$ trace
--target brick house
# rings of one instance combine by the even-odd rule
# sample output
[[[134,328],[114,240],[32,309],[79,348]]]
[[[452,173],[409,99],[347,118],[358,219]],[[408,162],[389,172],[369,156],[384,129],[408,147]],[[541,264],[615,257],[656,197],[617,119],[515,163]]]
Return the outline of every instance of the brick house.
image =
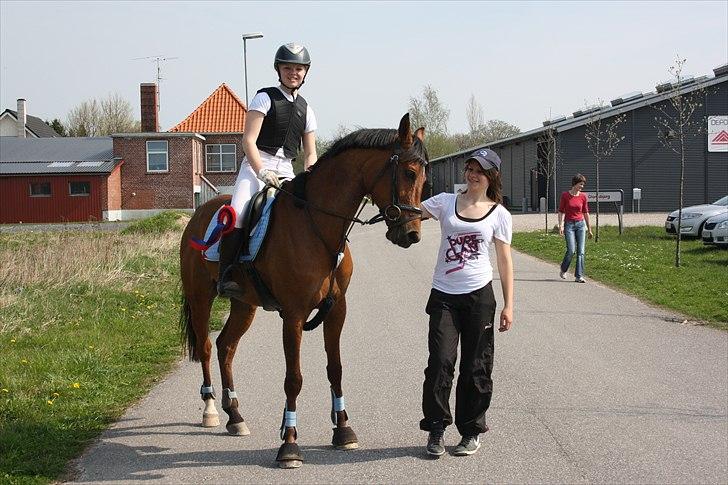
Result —
[[[146,83],[141,85],[141,115],[142,133],[112,134],[114,156],[124,161],[121,173],[121,219],[128,219],[146,216],[167,209],[193,209],[218,194],[231,192],[237,175],[239,160],[243,159],[242,137],[247,108],[226,84],[222,84],[185,119],[167,132],[160,132],[158,122],[158,93],[156,84]]]

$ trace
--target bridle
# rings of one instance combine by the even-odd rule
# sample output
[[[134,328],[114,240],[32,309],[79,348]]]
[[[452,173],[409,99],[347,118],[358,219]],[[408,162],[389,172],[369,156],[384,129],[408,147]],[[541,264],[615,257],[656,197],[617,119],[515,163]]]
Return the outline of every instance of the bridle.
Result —
[[[389,168],[391,167],[392,194],[391,195],[391,204],[380,210],[380,213],[370,219],[366,224],[374,224],[378,222],[385,221],[390,228],[399,226],[421,217],[422,212],[420,208],[405,204],[400,203],[397,189],[398,185],[398,172],[399,154],[393,153],[388,162],[384,165],[372,184],[372,187],[376,185]],[[406,218],[402,220],[402,211],[415,213],[417,217]],[[421,161],[423,165],[427,162]]]

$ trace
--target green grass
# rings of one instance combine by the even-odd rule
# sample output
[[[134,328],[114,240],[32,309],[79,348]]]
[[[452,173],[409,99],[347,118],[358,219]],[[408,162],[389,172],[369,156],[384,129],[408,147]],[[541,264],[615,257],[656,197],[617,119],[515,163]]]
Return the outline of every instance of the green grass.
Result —
[[[178,326],[179,302],[178,249],[181,225],[178,218],[166,231],[151,230],[149,221],[138,225],[147,229],[125,235],[104,233],[64,233],[0,234],[0,326],[0,483],[48,483],[64,478],[69,460],[79,456],[86,446],[121,415],[127,407],[145,395],[182,355]],[[218,326],[225,306],[217,303],[211,324]]]
[[[681,267],[675,268],[675,238],[667,235],[661,227],[639,227],[625,228],[623,236],[619,236],[617,228],[613,226],[600,227],[600,242],[588,240],[586,250],[586,271],[587,277],[636,296],[645,301],[677,312],[699,321],[728,330],[728,251],[703,245],[700,240],[683,240],[681,244]],[[546,234],[538,232],[513,234],[514,248],[544,260],[559,263],[563,258],[565,247],[563,237],[553,233]]]
[[[186,214],[179,211],[163,211],[151,217],[134,221],[121,231],[122,235],[135,234],[161,234],[170,231],[176,230],[180,224],[180,220],[186,219]]]

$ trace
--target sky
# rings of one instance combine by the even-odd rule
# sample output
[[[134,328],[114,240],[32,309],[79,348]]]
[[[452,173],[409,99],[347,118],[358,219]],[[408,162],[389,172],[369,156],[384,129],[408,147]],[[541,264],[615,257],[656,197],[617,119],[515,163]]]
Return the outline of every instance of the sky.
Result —
[[[308,47],[313,65],[301,92],[316,112],[320,138],[330,139],[340,128],[396,128],[412,97],[420,97],[426,84],[432,87],[450,112],[449,133],[467,133],[466,107],[472,94],[483,109],[484,118],[505,120],[526,131],[540,126],[543,120],[633,91],[652,92],[655,85],[671,78],[668,70],[678,56],[687,59],[686,75],[712,75],[713,68],[728,63],[728,0],[703,2],[658,1],[650,2],[476,2],[439,1],[343,2],[152,2],[130,1],[104,2],[0,1],[0,110],[16,108],[18,97],[27,99],[28,114],[45,119],[66,119],[68,112],[82,101],[118,93],[133,105],[135,117],[139,118],[139,84],[157,80],[156,64],[148,56],[177,57],[161,63],[160,126],[166,131],[184,119],[224,82],[245,101],[243,33],[261,32],[265,37],[247,41],[248,92],[250,99],[259,88],[278,84],[272,65],[275,51],[282,44],[295,41]]]

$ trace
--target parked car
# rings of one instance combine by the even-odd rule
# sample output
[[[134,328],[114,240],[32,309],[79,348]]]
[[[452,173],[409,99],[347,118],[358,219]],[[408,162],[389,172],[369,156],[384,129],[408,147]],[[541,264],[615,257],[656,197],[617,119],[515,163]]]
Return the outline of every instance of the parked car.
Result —
[[[727,195],[710,204],[699,205],[686,207],[682,208],[682,215],[681,232],[683,236],[700,237],[705,223],[711,217],[728,212],[728,195]],[[676,234],[678,222],[677,220],[678,214],[677,210],[669,214],[665,223],[665,229],[668,234]]]
[[[709,218],[705,223],[702,233],[702,239],[704,244],[712,244],[724,249],[728,249],[728,212]]]

